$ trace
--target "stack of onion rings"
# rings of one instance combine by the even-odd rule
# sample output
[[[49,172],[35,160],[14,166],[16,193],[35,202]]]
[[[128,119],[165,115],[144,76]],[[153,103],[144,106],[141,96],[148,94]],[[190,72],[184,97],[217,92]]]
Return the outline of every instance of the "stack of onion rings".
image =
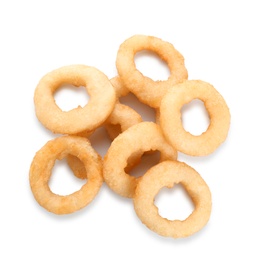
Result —
[[[102,186],[103,181],[116,193],[121,196],[133,199],[136,214],[147,227],[158,234],[175,238],[187,237],[202,229],[208,221],[211,213],[211,194],[209,188],[200,175],[191,167],[184,163],[177,160],[177,153],[181,152],[193,156],[205,156],[216,150],[227,138],[230,122],[230,112],[224,99],[218,91],[210,84],[201,80],[188,80],[188,74],[184,64],[184,58],[171,44],[153,36],[134,35],[120,45],[116,59],[116,64],[118,75],[109,80],[107,76],[96,68],[84,65],[70,65],[55,70],[45,75],[36,87],[34,95],[35,111],[40,122],[48,129],[54,133],[65,134],[46,143],[36,154],[31,164],[29,178],[32,192],[37,202],[48,211],[57,214],[67,214],[72,213],[83,208],[93,200]],[[195,210],[184,221],[176,220],[171,221],[160,216],[157,208],[154,204],[154,198],[163,186],[171,188],[177,183],[181,183],[187,191],[195,206]],[[76,177],[89,180],[79,190],[71,194],[61,196],[52,192],[48,184],[55,161],[65,158]],[[207,130],[199,136],[194,136],[183,129],[181,117],[181,107],[194,99],[199,99],[203,101],[210,117],[210,124]],[[143,50],[153,51],[168,65],[170,73],[169,79],[161,81],[154,81],[137,70],[134,61],[135,54]],[[85,86],[91,99],[86,106],[73,109],[67,112],[63,111],[55,104],[53,93],[64,84],[71,84],[77,87]],[[140,101],[156,110],[156,122],[143,122],[141,116],[133,109],[120,103],[119,98],[132,92]],[[112,142],[103,160],[93,147],[87,138],[99,127],[105,127]],[[129,171],[139,163],[143,154],[159,150],[161,154],[160,162],[151,168],[142,176],[137,178],[129,175]]]

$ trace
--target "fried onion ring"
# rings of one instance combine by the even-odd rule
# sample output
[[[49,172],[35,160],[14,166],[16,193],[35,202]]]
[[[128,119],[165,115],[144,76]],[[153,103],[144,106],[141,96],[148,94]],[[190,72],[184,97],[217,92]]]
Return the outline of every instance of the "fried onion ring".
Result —
[[[29,176],[31,189],[36,201],[47,210],[56,214],[69,214],[81,209],[89,204],[96,196],[103,182],[102,171],[102,161],[100,156],[95,151],[87,139],[82,137],[70,136],[63,136],[47,142],[36,154],[31,164]],[[60,160],[67,156],[69,153],[77,157],[83,164],[87,173],[88,181],[81,188],[81,189],[71,194],[65,196],[61,196],[52,192],[50,189],[48,184],[56,159]]]
[[[180,83],[188,78],[188,74],[184,62],[183,56],[176,50],[172,44],[152,36],[139,35],[135,35],[123,42],[120,46],[117,54],[116,65],[119,75],[123,83],[130,91],[134,93],[141,102],[155,108],[159,107],[162,98],[170,87],[171,88],[174,84]],[[136,53],[143,50],[147,50],[157,53],[162,60],[166,62],[170,70],[170,75],[167,80],[159,81],[155,81],[150,78],[143,75],[135,66],[134,57]]]
[[[128,159],[132,156],[137,154],[137,156],[142,154],[147,151],[155,151],[157,150],[161,152],[161,156],[160,161],[169,160],[177,160],[177,151],[166,142],[159,126],[152,122],[142,122],[131,127],[118,136],[112,143],[107,153],[104,158],[103,169],[103,175],[104,179],[107,184],[113,191],[122,196],[132,198],[134,194],[137,183],[140,178],[137,178],[126,173],[125,169],[128,163]]]
[[[187,237],[202,229],[208,221],[211,213],[211,208],[212,204],[211,199],[211,193],[206,183],[198,173],[193,168],[182,162],[174,161],[165,161],[149,169],[137,184],[136,191],[133,200],[136,213],[140,219],[148,228],[162,236],[177,238]],[[161,188],[165,187],[172,188],[177,183],[181,183],[187,191],[193,202],[195,207],[194,211],[184,220],[169,220],[160,216],[158,212],[158,208],[154,205],[154,199]]]
[[[210,84],[200,80],[189,80],[177,85],[176,85],[166,94],[162,100],[160,108],[160,125],[165,136],[169,143],[179,151],[188,155],[197,156],[204,156],[213,152],[219,145],[225,141],[230,127],[230,112],[224,99],[216,89]],[[188,103],[194,99],[199,99],[204,102],[205,107],[208,112],[210,119],[210,123],[208,129],[199,136],[195,136],[185,130],[182,124],[181,115],[181,109],[183,105]]]
[[[91,131],[103,123],[111,113],[114,107],[116,99],[115,91],[107,76],[97,69],[96,68],[83,65],[72,65],[59,68],[45,75],[40,81],[35,90],[34,99],[36,115],[40,122],[48,129],[55,133],[66,134],[76,134],[83,131]],[[62,111],[56,104],[53,95],[56,90],[64,84],[68,84],[68,83],[77,87],[81,86],[85,86],[90,97],[89,102],[83,107],[78,107],[69,111]]]

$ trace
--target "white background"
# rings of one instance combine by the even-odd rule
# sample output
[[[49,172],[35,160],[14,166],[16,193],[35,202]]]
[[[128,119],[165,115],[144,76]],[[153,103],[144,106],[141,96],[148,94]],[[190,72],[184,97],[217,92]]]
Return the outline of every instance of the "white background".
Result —
[[[260,21],[258,1],[247,0],[243,1],[110,1],[10,1],[0,2],[0,73],[1,93],[0,97],[1,125],[1,153],[0,198],[1,209],[0,226],[0,259],[34,258],[43,259],[87,258],[92,259],[228,259],[240,256],[244,259],[260,259],[259,242],[260,225],[259,200],[260,196],[259,181],[260,168],[259,163],[260,128],[259,123],[259,72],[260,48],[259,31]],[[134,34],[153,35],[171,43],[183,54],[190,79],[200,79],[211,83],[224,97],[230,109],[232,117],[231,126],[227,140],[218,150],[211,155],[199,158],[180,155],[179,159],[194,167],[201,175],[211,189],[213,206],[210,220],[206,227],[193,236],[183,239],[164,238],[146,228],[136,216],[131,200],[122,198],[114,193],[104,184],[95,200],[87,207],[80,211],[71,215],[57,216],[40,207],[33,197],[29,184],[28,173],[33,156],[47,141],[55,137],[38,122],[34,112],[33,96],[35,88],[40,78],[50,71],[65,65],[76,64],[84,64],[98,68],[110,78],[117,75],[115,64],[117,51],[121,43]],[[55,179],[52,184],[56,191],[66,192],[78,188],[81,183],[68,173],[65,165],[61,163],[55,166]],[[159,79],[167,74],[166,66],[160,66],[157,59],[144,55],[138,58],[138,63],[144,74]],[[203,121],[203,114],[197,110],[195,105],[194,112],[198,117],[189,117],[190,132],[196,122]],[[96,149],[104,154],[110,143],[93,138]],[[185,206],[167,208],[162,202],[166,215],[173,211],[186,210]],[[170,192],[165,192],[165,199],[170,196],[173,206],[179,202]],[[180,193],[179,199],[188,204]],[[58,174],[60,168],[67,174]]]

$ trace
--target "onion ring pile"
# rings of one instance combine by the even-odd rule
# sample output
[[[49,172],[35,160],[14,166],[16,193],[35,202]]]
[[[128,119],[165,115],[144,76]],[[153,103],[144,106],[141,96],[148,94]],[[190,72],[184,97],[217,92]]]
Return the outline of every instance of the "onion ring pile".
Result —
[[[70,214],[83,208],[94,200],[104,181],[110,189],[120,196],[133,199],[134,208],[137,215],[148,228],[162,236],[177,238],[190,236],[203,228],[208,222],[211,212],[211,191],[199,173],[184,162],[178,162],[178,151],[193,156],[205,156],[215,151],[227,139],[230,123],[230,112],[224,99],[218,91],[210,84],[201,80],[188,80],[188,75],[183,56],[176,50],[172,44],[152,36],[140,35],[134,35],[121,44],[118,50],[116,61],[117,75],[109,80],[107,76],[96,68],[85,65],[73,65],[65,66],[50,72],[41,79],[34,92],[35,113],[40,122],[53,133],[63,135],[47,142],[35,155],[30,166],[29,177],[30,186],[34,197],[39,204],[47,210],[55,214]],[[172,188],[176,183],[181,183],[187,191],[195,206],[194,211],[184,220],[169,220],[160,216],[154,202],[155,197],[162,187]],[[88,181],[78,191],[64,196],[58,195],[51,191],[48,183],[51,176],[55,161],[65,158],[75,176]],[[210,124],[207,130],[199,136],[195,136],[184,130],[181,117],[181,107],[195,99],[203,101],[210,118]],[[143,50],[155,52],[169,66],[170,74],[168,80],[156,81],[143,75],[135,66],[134,57],[136,53]],[[77,87],[85,86],[91,99],[83,108],[79,107],[66,112],[61,110],[56,104],[53,93],[64,84],[71,84]],[[139,101],[155,109],[156,113],[155,122],[143,122],[142,117],[132,108],[120,103],[120,97],[127,95],[132,92]],[[100,127],[105,128],[111,140],[111,144],[103,158],[96,152],[87,138]],[[154,151],[160,151],[160,161],[149,169],[140,177],[131,176],[128,172],[139,163],[144,153],[150,153]]]

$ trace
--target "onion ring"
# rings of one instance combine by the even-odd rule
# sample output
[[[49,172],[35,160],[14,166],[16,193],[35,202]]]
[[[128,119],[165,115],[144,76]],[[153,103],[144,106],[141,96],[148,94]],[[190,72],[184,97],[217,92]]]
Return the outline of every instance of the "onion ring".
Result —
[[[162,236],[177,238],[185,237],[189,236],[202,229],[208,221],[211,213],[211,208],[212,204],[211,199],[211,193],[207,185],[200,175],[191,167],[182,162],[174,161],[165,161],[149,169],[137,184],[135,195],[133,199],[135,211],[137,215],[140,219],[148,228]],[[161,188],[166,187],[171,188],[177,183],[181,183],[187,191],[193,202],[195,207],[194,211],[184,221],[176,220],[169,220],[160,216],[158,212],[158,208],[154,205],[154,198]]]
[[[59,68],[45,75],[40,81],[35,90],[34,99],[36,115],[40,122],[48,129],[55,133],[66,134],[76,134],[83,131],[91,131],[103,123],[111,113],[114,107],[116,99],[115,91],[109,80],[105,74],[93,67],[82,65],[72,65]],[[72,84],[77,87],[81,86],[85,86],[90,97],[89,101],[83,108],[79,106],[79,107],[66,112],[61,110],[56,104],[53,96],[54,92],[62,85],[67,83]]]
[[[36,154],[31,164],[29,176],[31,189],[36,201],[47,210],[56,214],[69,214],[81,209],[89,204],[96,196],[103,182],[102,171],[102,161],[100,157],[91,146],[89,142],[86,138],[73,136],[63,136],[47,142]],[[56,159],[61,160],[69,154],[72,154],[81,160],[85,167],[85,169],[88,174],[88,181],[81,188],[81,189],[71,194],[65,196],[61,196],[52,192],[49,187],[48,182],[51,176],[52,169]]]
[[[147,151],[155,151],[157,150],[161,152],[161,156],[160,161],[167,160],[177,160],[177,151],[166,142],[159,126],[152,122],[142,122],[131,127],[118,136],[112,143],[107,153],[104,158],[103,167],[103,176],[105,181],[110,188],[115,192],[120,195],[124,197],[132,198],[134,194],[137,183],[140,178],[136,178],[126,173],[125,168],[128,162],[128,158],[134,155],[142,154]]]
[[[210,84],[200,80],[189,80],[175,86],[166,94],[162,100],[160,108],[160,125],[165,136],[169,143],[179,151],[188,155],[197,156],[204,156],[213,152],[219,145],[225,141],[230,127],[230,112],[224,99],[216,89]],[[204,102],[205,107],[210,117],[210,124],[207,130],[199,136],[195,136],[184,130],[181,119],[181,109],[184,104],[188,103],[194,99],[199,99]]]
[[[117,54],[116,65],[119,75],[123,83],[130,91],[134,93],[141,102],[155,108],[159,107],[162,98],[170,87],[178,83],[179,83],[188,78],[188,74],[184,64],[184,57],[176,50],[172,44],[152,36],[139,35],[135,35],[123,42],[120,46]],[[162,60],[166,62],[170,70],[170,75],[167,80],[159,81],[155,81],[150,78],[143,75],[140,71],[136,69],[134,58],[135,54],[142,50],[147,50],[155,52]]]

